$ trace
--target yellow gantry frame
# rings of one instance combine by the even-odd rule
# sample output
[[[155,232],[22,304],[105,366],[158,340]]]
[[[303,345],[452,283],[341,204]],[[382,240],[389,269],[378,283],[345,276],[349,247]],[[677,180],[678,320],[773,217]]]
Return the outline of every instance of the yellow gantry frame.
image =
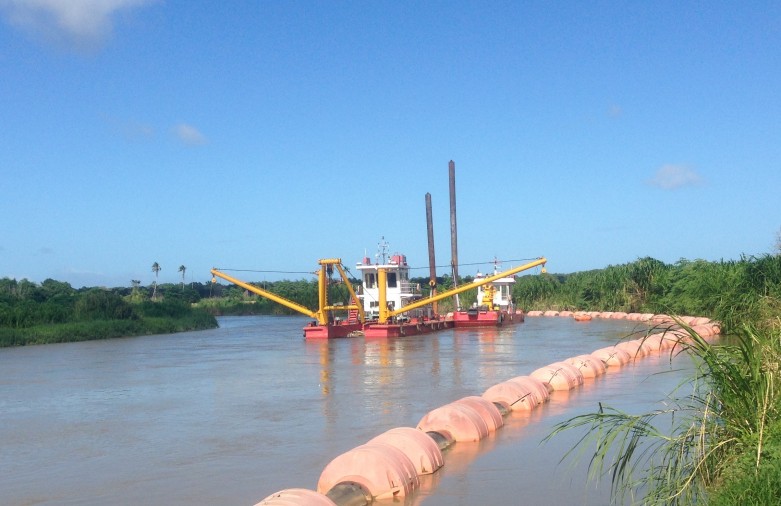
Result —
[[[535,261],[473,282],[435,295],[435,296],[417,301],[407,305],[397,310],[389,311],[387,307],[386,282],[386,272],[384,268],[378,268],[379,302],[379,323],[386,323],[391,318],[405,312],[425,306],[446,298],[494,281],[540,265],[544,266],[547,262],[546,258],[542,257]]]
[[[358,311],[359,320],[362,324],[366,320],[362,305],[358,304],[352,304],[337,306],[328,306],[327,287],[328,280],[327,273],[327,266],[331,265],[336,267],[349,292],[352,301],[359,300],[341,264],[341,259],[334,259],[323,259],[319,260],[320,269],[318,273],[318,295],[319,309],[315,311],[273,293],[247,283],[226,274],[215,268],[211,269],[212,276],[218,277],[252,292],[317,320],[320,325],[325,325],[329,323],[329,313],[333,311],[341,311],[354,309]]]

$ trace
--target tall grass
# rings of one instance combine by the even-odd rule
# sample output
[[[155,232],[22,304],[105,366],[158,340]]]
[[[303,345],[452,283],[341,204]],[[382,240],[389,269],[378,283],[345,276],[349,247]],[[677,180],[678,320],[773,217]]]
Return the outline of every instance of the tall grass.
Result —
[[[696,366],[696,373],[673,392],[665,409],[637,415],[601,406],[597,412],[576,417],[557,425],[549,437],[573,428],[587,428],[588,432],[579,445],[595,445],[589,467],[592,475],[610,475],[614,499],[621,501],[642,496],[643,504],[760,504],[775,505],[781,502],[781,403],[779,385],[779,365],[781,361],[781,320],[763,321],[759,326],[745,323],[724,343],[713,347],[683,324],[690,335],[672,352],[690,354]]]
[[[706,262],[682,260],[670,266],[649,258],[601,270],[537,279],[521,278],[516,286],[516,300],[523,300],[527,309],[578,309],[645,312],[707,316],[719,321],[729,337],[713,347],[688,328],[689,336],[672,353],[689,355],[696,365],[695,373],[671,393],[664,409],[635,415],[600,405],[596,413],[579,416],[558,425],[549,437],[573,428],[589,429],[576,448],[591,452],[590,469],[593,475],[609,475],[615,500],[659,504],[713,504],[718,506],[740,504],[781,504],[781,390],[778,377],[781,366],[781,255],[768,255],[761,257],[744,257],[737,261]]]

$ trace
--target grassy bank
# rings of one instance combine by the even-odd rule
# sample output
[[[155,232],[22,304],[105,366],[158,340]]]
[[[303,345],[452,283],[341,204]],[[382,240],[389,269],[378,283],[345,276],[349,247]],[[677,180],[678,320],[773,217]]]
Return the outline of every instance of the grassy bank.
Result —
[[[650,413],[626,413],[601,406],[597,412],[574,418],[560,425],[555,432],[574,427],[590,427],[590,434],[581,444],[594,445],[591,463],[593,473],[611,475],[616,500],[643,497],[643,504],[775,505],[781,503],[781,390],[779,380],[781,365],[781,256],[769,256],[721,263],[687,262],[672,266],[657,266],[640,291],[636,278],[613,276],[618,271],[630,274],[638,265],[619,266],[610,273],[599,271],[570,278],[533,281],[548,288],[540,291],[541,298],[530,303],[584,304],[592,297],[603,302],[611,298],[616,306],[605,305],[604,309],[704,315],[723,322],[728,335],[718,345],[712,346],[693,334],[691,342],[676,350],[693,357],[697,372],[671,394],[664,409]]]
[[[48,280],[39,286],[26,281],[18,282],[5,278],[0,281],[0,347],[79,341],[176,332],[212,328],[218,326],[214,316],[196,308],[178,292],[153,301],[136,292],[123,296],[120,290],[111,290],[98,288],[75,290],[69,284]]]
[[[9,328],[0,328],[0,347],[72,342],[144,335],[163,334],[195,330],[202,330],[217,327],[216,321],[213,316],[205,312],[193,311],[190,315],[175,317],[147,317],[130,320],[99,320],[95,321],[40,325],[17,329]]]

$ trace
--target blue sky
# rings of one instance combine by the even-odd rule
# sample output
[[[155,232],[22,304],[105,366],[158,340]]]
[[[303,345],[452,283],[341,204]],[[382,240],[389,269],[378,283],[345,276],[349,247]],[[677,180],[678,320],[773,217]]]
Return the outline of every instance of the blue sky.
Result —
[[[130,286],[130,279],[153,282],[152,263],[161,264],[160,282],[179,281],[178,267],[185,264],[187,281],[208,281],[210,267],[306,272],[315,269],[318,258],[340,257],[349,268],[366,253],[373,257],[382,236],[415,267],[427,266],[425,192],[432,193],[437,264],[450,262],[448,160],[456,161],[459,259],[462,264],[547,256],[549,271],[562,273],[606,267],[650,256],[669,263],[684,259],[721,260],[773,252],[781,220],[781,2],[391,2],[87,0],[0,0],[0,225],[0,276],[39,282],[51,277],[79,286]],[[248,275],[251,280],[307,277],[269,273]]]

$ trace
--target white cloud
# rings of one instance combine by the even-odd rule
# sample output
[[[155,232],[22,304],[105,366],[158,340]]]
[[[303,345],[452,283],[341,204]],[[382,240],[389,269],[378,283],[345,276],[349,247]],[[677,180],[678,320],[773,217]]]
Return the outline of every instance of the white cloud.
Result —
[[[8,23],[49,41],[58,42],[75,48],[92,47],[103,42],[111,33],[113,25],[112,18],[117,12],[148,4],[157,0],[0,0],[0,7]]]
[[[174,132],[178,139],[185,144],[190,145],[199,145],[204,144],[208,141],[203,134],[198,129],[191,125],[184,123],[180,123],[174,127]]]
[[[648,181],[649,184],[667,190],[676,189],[681,187],[701,184],[703,181],[702,177],[694,170],[684,165],[678,165],[668,164],[659,168],[653,178]]]

